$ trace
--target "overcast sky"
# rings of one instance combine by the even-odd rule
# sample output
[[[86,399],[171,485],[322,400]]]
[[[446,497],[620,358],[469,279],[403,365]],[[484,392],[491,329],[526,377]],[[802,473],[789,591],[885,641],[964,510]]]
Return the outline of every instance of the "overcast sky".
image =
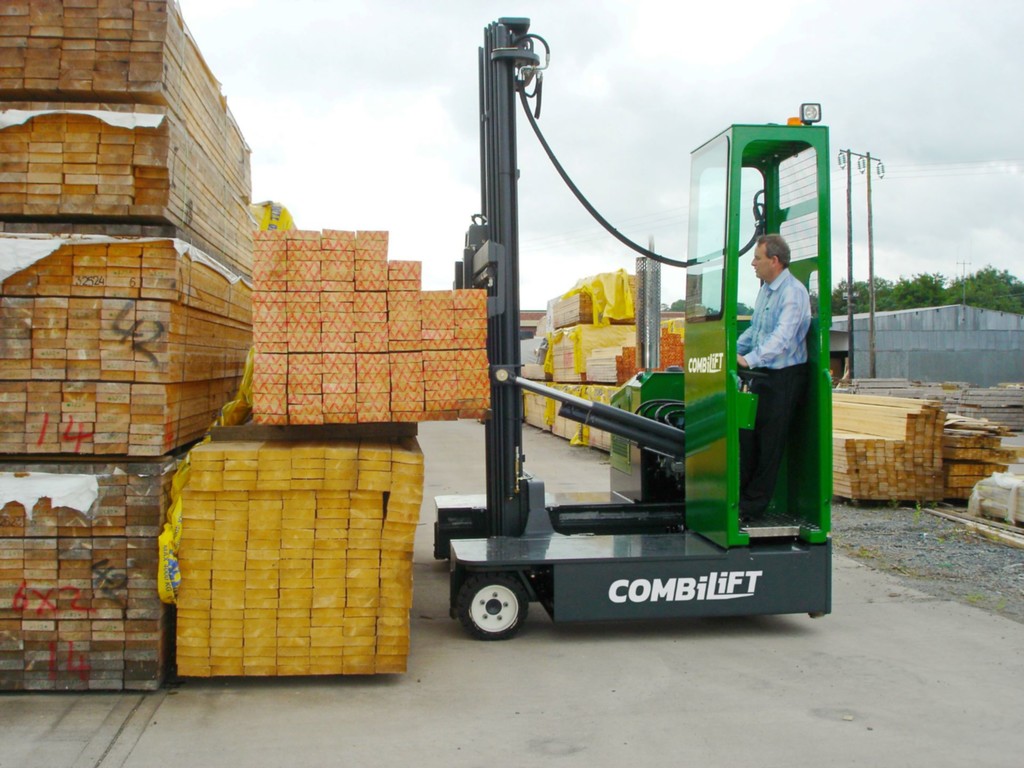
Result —
[[[425,289],[450,288],[454,261],[460,257],[466,228],[479,206],[477,51],[486,25],[502,16],[525,16],[552,47],[540,124],[562,164],[598,209],[626,235],[671,257],[685,258],[689,153],[732,123],[784,122],[803,101],[821,101],[834,157],[844,148],[883,159],[884,178],[873,177],[875,274],[890,279],[937,272],[950,277],[991,265],[1022,277],[1024,241],[1024,4],[1016,0],[864,0],[856,4],[787,0],[698,3],[645,0],[404,0],[179,0],[185,20],[224,93],[252,152],[253,199],[282,201],[304,229],[385,229],[391,231],[391,258],[423,261]],[[599,228],[565,188],[520,116],[519,139],[522,306],[539,309],[586,275],[634,266],[634,255]],[[833,157],[833,282],[846,278],[846,175]],[[865,177],[855,170],[853,182],[854,280],[868,279]],[[666,269],[662,276],[663,301],[684,296],[683,271]]]

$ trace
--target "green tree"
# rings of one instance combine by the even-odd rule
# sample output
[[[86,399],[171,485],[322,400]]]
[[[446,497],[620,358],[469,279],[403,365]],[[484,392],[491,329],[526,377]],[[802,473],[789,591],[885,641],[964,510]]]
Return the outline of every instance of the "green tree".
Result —
[[[1024,282],[1007,271],[988,266],[972,275],[951,280],[939,273],[922,273],[893,282],[876,278],[876,311],[883,311],[934,307],[961,303],[980,308],[1024,314]],[[842,280],[831,294],[833,316],[845,316],[847,312],[846,295],[846,281]],[[866,281],[854,281],[854,313],[868,312],[868,285]]]
[[[945,303],[950,304],[963,302],[970,306],[1019,314],[1024,314],[1024,282],[1005,270],[997,270],[989,265],[972,275],[968,275],[965,281],[962,277],[951,281],[946,292]]]
[[[947,279],[939,273],[919,274],[909,279],[902,278],[893,285],[892,293],[893,309],[908,309],[940,306],[948,304],[946,287]]]
[[[886,311],[894,308],[892,297],[894,286],[891,281],[876,277],[874,281],[875,289],[875,305],[876,311]],[[855,314],[869,311],[870,294],[868,281],[853,281],[853,310]],[[832,316],[843,316],[847,315],[846,290],[847,283],[844,279],[834,289],[831,296]]]

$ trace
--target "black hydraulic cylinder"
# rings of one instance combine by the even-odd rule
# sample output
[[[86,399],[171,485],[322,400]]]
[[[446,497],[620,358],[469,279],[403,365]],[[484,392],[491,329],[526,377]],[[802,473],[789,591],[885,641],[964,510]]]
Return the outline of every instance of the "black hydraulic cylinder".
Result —
[[[634,441],[641,447],[675,458],[685,458],[685,430],[604,404],[591,401],[541,385],[518,376],[512,380],[519,387],[556,400],[562,403],[559,414],[567,419],[603,430]]]

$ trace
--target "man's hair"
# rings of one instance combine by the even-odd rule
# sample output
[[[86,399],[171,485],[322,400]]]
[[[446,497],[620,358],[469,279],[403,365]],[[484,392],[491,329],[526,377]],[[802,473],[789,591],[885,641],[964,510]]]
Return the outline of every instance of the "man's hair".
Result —
[[[760,236],[757,242],[757,246],[764,245],[766,255],[770,258],[777,257],[784,268],[788,268],[791,258],[790,248],[782,236],[777,234],[768,234]]]

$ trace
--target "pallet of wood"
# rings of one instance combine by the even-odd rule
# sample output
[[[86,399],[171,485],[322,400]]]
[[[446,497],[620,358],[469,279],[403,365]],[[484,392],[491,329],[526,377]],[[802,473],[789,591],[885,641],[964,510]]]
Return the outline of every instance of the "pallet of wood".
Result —
[[[324,442],[210,442],[192,451],[189,483],[183,493],[183,529],[179,555],[182,578],[177,601],[177,661],[179,675],[199,677],[230,675],[262,676],[405,673],[409,648],[409,613],[412,603],[412,552],[423,492],[423,459],[415,440],[363,440]]]
[[[980,480],[973,489],[969,497],[968,510],[970,514],[1004,522],[1011,525],[1019,526],[1024,525],[1024,475],[1005,472],[999,472]]]
[[[487,320],[486,294],[483,290],[421,291],[421,263],[387,260],[387,232],[294,231],[258,234],[254,279],[254,421],[260,424],[386,423],[481,417],[489,404],[489,372],[486,348]]]
[[[239,376],[177,383],[145,383],[86,381],[48,381],[42,380],[0,381],[0,454],[35,454],[157,456],[165,454],[202,437],[223,406],[238,390]]]
[[[49,0],[20,0],[5,4],[0,35],[0,98],[6,102],[0,112],[0,138],[5,154],[0,194],[1,215],[46,226],[56,217],[151,224],[159,220],[182,228],[190,241],[231,261],[243,274],[251,273],[252,229],[248,211],[251,193],[250,152],[213,76],[184,23],[174,0],[106,0],[102,3],[56,3]]]
[[[1010,431],[1005,427],[986,420],[967,417],[957,414],[950,414],[946,420],[943,438],[943,468],[945,480],[945,499],[964,500],[969,498],[975,485],[995,474],[1005,472],[1016,457],[1002,447],[1002,440]]]
[[[1015,432],[1024,431],[1024,385],[1015,383],[1002,384],[994,387],[973,387],[964,382],[924,382],[905,379],[855,379],[844,387],[844,391],[853,394],[869,394],[908,398],[938,400],[948,413],[956,413],[964,416],[988,420],[1006,427]]]
[[[189,232],[201,246],[218,253],[240,272],[251,273],[253,227],[247,208],[250,191],[247,179],[223,170],[172,109],[163,106],[30,102],[4,103],[0,119],[0,146],[4,154],[3,173],[0,177],[0,217],[9,219],[136,220],[163,222]]]
[[[524,422],[529,425],[547,432],[551,432],[551,424],[554,419],[555,407],[552,400],[536,393],[523,390],[524,410]]]
[[[157,536],[161,527],[176,463],[171,457],[154,460],[113,460],[103,463],[0,462],[0,690],[156,690],[161,685],[172,662],[172,624],[169,606],[162,605],[156,593]]]
[[[942,444],[945,415],[937,402],[835,393],[833,397],[833,490],[836,496],[859,500],[937,500],[943,498]]]
[[[618,372],[616,360],[622,351],[622,346],[615,347],[603,347],[595,348],[588,356],[586,362],[586,381],[593,383],[617,383]]]
[[[590,324],[594,323],[593,310],[593,301],[590,293],[578,293],[566,298],[560,298],[554,301],[551,312],[552,320],[552,329],[566,328],[584,324]]]
[[[560,383],[577,384],[587,382],[587,361],[596,349],[612,347],[621,348],[633,342],[635,338],[635,325],[612,325],[602,326],[587,324],[557,330],[549,336],[549,361],[545,367],[552,375],[553,380]]]
[[[237,389],[251,343],[251,288],[193,249],[177,241],[0,237],[0,250],[6,266],[28,255],[30,263],[0,283],[0,423],[0,453],[41,453],[161,455],[203,435],[223,405]]]
[[[659,366],[654,370],[663,371],[670,367],[684,368],[685,362],[685,348],[683,334],[675,328],[675,323],[662,324],[660,333],[659,356]],[[637,350],[635,346],[624,346],[615,361],[616,373],[615,384],[623,385],[640,371],[641,367],[637,359]]]

